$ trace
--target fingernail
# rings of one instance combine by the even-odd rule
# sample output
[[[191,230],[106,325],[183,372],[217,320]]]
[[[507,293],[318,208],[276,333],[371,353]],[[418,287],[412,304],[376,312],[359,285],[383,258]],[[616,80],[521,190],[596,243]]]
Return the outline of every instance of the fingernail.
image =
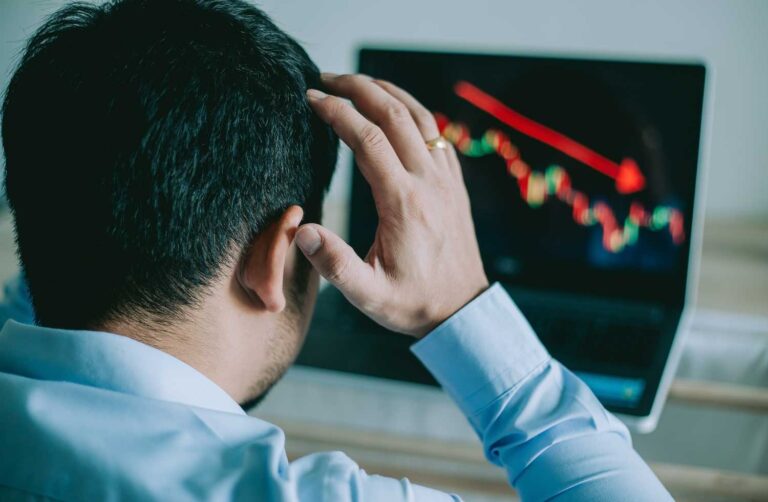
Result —
[[[295,237],[298,247],[308,256],[310,256],[317,252],[321,246],[322,240],[318,232],[311,228],[300,228]]]
[[[321,100],[327,97],[327,94],[319,90],[315,89],[308,89],[306,93],[309,100]]]
[[[324,80],[329,80],[334,79],[338,76],[336,73],[328,72],[322,72],[320,75],[321,79]]]

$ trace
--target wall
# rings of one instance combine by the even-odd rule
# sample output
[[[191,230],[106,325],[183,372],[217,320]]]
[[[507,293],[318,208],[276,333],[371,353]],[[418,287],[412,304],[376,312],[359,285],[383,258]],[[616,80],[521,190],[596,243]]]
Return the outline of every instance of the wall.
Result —
[[[494,0],[455,1],[421,0],[354,1],[350,0],[267,0],[259,3],[282,27],[299,39],[322,68],[336,72],[353,70],[356,47],[365,42],[425,45],[450,49],[524,53],[529,51],[565,53],[699,58],[707,61],[715,76],[713,117],[708,163],[710,169],[707,198],[707,216],[768,218],[768,49],[768,2],[763,0],[658,0],[638,2],[633,0],[552,0],[548,1]],[[63,1],[0,0],[0,84],[4,89],[13,55],[43,16]],[[343,171],[334,188],[334,198],[343,198],[346,178]]]

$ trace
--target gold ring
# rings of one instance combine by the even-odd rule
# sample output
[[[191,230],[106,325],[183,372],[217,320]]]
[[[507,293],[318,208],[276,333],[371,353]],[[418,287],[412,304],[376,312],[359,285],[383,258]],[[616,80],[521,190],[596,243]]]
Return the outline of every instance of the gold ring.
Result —
[[[449,147],[449,143],[443,136],[439,136],[433,139],[425,141],[427,148],[431,151],[437,149],[445,149]]]

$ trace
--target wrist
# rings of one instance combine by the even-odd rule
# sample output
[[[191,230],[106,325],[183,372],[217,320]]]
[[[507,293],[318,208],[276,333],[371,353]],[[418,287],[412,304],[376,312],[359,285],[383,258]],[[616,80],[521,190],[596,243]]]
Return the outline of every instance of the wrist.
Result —
[[[417,339],[422,339],[436,329],[445,322],[490,288],[490,283],[484,275],[483,278],[477,282],[477,285],[467,290],[467,294],[462,295],[457,301],[451,301],[449,305],[444,307],[435,309],[431,312],[427,312],[425,316],[428,319],[422,327],[409,334]]]

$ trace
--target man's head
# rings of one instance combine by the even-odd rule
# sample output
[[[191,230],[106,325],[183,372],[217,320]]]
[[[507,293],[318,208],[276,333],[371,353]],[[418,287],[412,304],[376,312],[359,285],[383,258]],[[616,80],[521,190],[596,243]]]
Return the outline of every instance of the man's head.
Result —
[[[313,115],[304,97],[307,87],[320,87],[318,70],[298,44],[280,30],[258,9],[240,0],[121,0],[102,5],[74,4],[56,12],[33,37],[7,90],[3,111],[2,135],[6,159],[6,193],[14,214],[19,252],[39,323],[52,327],[108,330],[134,336],[205,367],[200,348],[213,359],[236,348],[244,360],[228,362],[256,366],[248,392],[230,391],[243,401],[263,391],[293,358],[299,347],[316,288],[316,278],[293,244],[293,233],[302,220],[319,220],[322,200],[335,164],[338,141],[329,128]],[[197,350],[177,348],[185,332],[208,333],[182,340]],[[260,347],[262,354],[247,354]]]

